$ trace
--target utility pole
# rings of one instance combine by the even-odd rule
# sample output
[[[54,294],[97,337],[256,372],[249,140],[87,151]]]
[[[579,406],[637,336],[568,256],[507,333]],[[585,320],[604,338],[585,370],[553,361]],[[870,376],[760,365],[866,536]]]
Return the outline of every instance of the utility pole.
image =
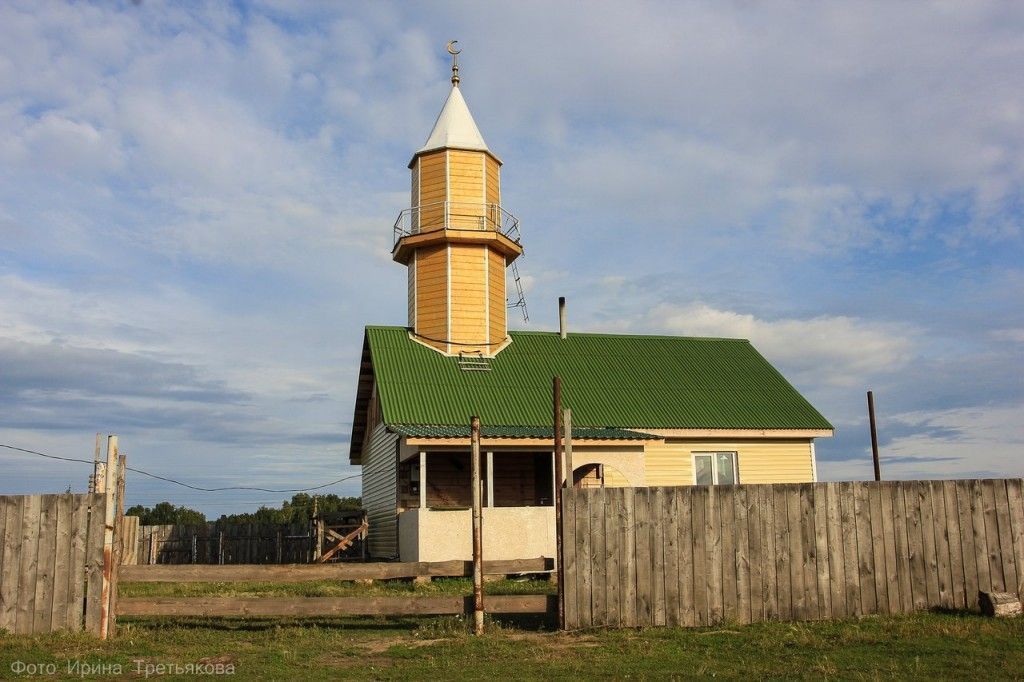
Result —
[[[873,392],[869,390],[867,393],[867,399],[873,460],[874,472],[874,481],[881,481],[879,452],[877,434]]]

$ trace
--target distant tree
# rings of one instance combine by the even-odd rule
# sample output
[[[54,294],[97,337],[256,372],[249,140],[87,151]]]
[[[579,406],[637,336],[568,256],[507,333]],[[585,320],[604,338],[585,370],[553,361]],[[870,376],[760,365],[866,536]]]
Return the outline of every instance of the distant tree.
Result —
[[[260,507],[256,512],[226,515],[222,515],[218,521],[228,523],[256,523],[285,524],[307,521],[312,515],[314,497],[306,493],[297,493],[289,500],[283,501],[280,509],[274,509],[264,506]],[[334,494],[316,495],[318,513],[323,514],[346,510],[356,510],[362,508],[361,497],[340,497]]]
[[[169,502],[165,501],[156,504],[152,509],[138,504],[124,511],[126,515],[139,516],[141,525],[197,525],[206,523],[206,517],[202,512],[182,506],[176,506]]]

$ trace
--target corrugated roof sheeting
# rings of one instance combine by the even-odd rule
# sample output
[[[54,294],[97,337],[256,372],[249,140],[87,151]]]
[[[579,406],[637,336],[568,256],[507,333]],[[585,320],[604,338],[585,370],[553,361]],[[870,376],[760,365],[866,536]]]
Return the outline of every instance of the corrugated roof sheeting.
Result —
[[[556,374],[563,378],[563,404],[572,408],[574,424],[585,427],[668,428],[829,429],[833,428],[746,340],[731,339],[591,334],[571,334],[564,340],[555,332],[511,332],[512,342],[491,361],[491,371],[461,371],[455,358],[446,357],[412,340],[404,327],[367,327],[367,331],[385,419],[390,424],[466,424],[474,413],[487,425],[548,426],[551,419],[551,381]]]
[[[409,437],[432,438],[470,438],[470,426],[451,425],[391,424],[388,428],[395,433]],[[573,428],[573,438],[583,440],[663,440],[662,437],[631,430],[612,428],[584,428]],[[481,425],[481,438],[529,438],[552,439],[554,430],[550,427],[508,426],[498,426],[490,427]]]

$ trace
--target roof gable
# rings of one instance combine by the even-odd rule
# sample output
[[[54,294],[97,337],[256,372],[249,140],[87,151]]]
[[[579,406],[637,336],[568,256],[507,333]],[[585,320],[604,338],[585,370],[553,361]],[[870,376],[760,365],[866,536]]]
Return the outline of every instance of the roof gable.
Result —
[[[747,429],[829,429],[833,428],[748,341],[736,339],[590,334],[570,334],[564,340],[555,332],[511,332],[512,343],[491,361],[490,371],[461,371],[455,358],[444,356],[412,340],[403,327],[367,327],[366,334],[385,424],[465,425],[474,414],[489,426],[550,427],[552,376],[562,376],[564,404],[573,409],[573,423],[579,427]]]

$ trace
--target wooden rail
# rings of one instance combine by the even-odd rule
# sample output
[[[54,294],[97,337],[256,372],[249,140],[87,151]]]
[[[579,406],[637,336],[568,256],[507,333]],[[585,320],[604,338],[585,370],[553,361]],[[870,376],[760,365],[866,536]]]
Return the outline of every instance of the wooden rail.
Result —
[[[263,597],[231,598],[161,597],[122,597],[118,603],[118,617],[122,616],[281,617],[345,616],[366,615],[396,616],[415,615],[445,615],[473,613],[473,596],[445,596],[441,597]],[[486,612],[501,614],[541,614],[553,612],[557,601],[556,595],[489,595],[485,597]]]
[[[271,564],[249,565],[138,565],[120,567],[120,582],[237,582],[241,581],[298,582],[325,580],[354,580],[426,577],[464,577],[472,575],[472,562],[456,560],[440,562],[309,564],[277,565]],[[497,560],[484,562],[484,573],[490,575],[543,572],[553,570],[553,559],[541,557],[521,560]]]
[[[563,491],[565,621],[568,628],[599,626],[708,625],[723,622],[825,619],[908,612],[932,608],[978,609],[978,590],[1024,594],[1024,482],[1019,479],[874,482],[619,489],[567,489]]]

